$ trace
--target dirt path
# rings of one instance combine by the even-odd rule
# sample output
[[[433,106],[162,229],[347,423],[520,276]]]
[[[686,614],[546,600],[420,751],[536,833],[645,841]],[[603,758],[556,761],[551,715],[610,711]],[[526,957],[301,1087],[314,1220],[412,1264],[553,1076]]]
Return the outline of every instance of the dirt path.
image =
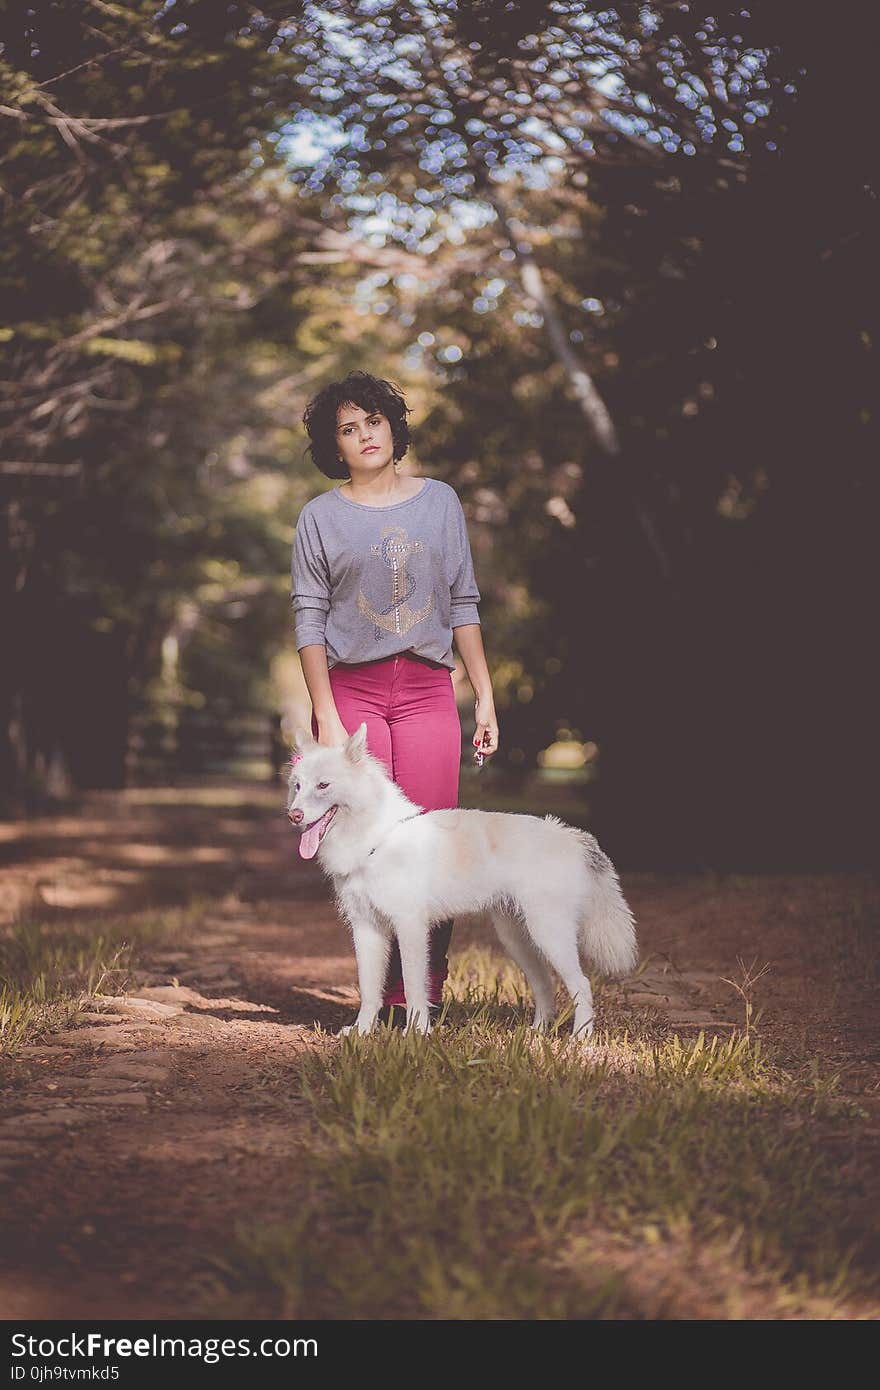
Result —
[[[0,1251],[0,1318],[197,1317],[213,1304],[210,1256],[222,1257],[237,1219],[279,1220],[296,1208],[296,1156],[305,1118],[290,1081],[300,1051],[326,1045],[315,1025],[332,1032],[351,1019],[357,996],[352,950],[316,867],[296,859],[276,791],[246,786],[213,793],[105,794],[89,797],[80,815],[0,827],[0,925],[37,911],[60,920],[101,912],[121,914],[198,898],[196,929],[154,954],[123,997],[96,1000],[72,1027],[0,1064],[0,1203],[6,1212]],[[865,1158],[880,1148],[875,924],[880,891],[866,875],[669,876],[633,873],[624,877],[649,966],[627,990],[634,1021],[647,1018],[680,1031],[743,1024],[743,1001],[722,977],[738,977],[738,961],[771,966],[754,990],[761,1035],[786,1066],[841,1074],[841,1090],[862,1106]],[[456,946],[484,938],[477,921],[456,927]]]

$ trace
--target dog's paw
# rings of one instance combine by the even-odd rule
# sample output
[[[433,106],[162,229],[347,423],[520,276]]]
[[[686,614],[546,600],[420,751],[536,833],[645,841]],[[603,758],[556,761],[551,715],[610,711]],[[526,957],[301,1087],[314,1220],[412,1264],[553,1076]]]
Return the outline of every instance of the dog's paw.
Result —
[[[428,1036],[432,1031],[432,1025],[429,1017],[423,1022],[419,1015],[409,1020],[405,1031],[407,1035],[415,1034],[423,1036]]]
[[[335,1036],[342,1037],[346,1037],[353,1033],[356,1028],[356,1024],[350,1024],[342,1027]]]

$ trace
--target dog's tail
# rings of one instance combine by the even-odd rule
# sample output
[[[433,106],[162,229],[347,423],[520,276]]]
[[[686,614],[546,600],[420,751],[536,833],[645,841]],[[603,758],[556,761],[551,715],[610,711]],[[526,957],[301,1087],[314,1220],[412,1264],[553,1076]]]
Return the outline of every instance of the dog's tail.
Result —
[[[580,929],[580,942],[584,954],[600,973],[611,976],[622,976],[630,973],[637,965],[638,955],[634,917],[623,895],[616,870],[593,836],[582,831],[579,835],[587,858],[591,892],[586,914]]]

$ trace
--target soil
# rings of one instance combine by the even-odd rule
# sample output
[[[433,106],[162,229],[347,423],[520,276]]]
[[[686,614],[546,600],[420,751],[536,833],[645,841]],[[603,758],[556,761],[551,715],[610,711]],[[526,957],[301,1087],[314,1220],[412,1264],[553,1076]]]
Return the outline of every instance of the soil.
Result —
[[[302,1050],[331,1046],[326,1035],[352,1019],[357,999],[354,953],[317,866],[298,859],[278,788],[241,785],[88,794],[74,813],[0,825],[0,930],[24,920],[71,922],[189,904],[199,924],[171,946],[154,949],[121,996],[93,999],[71,1026],[0,1062],[0,1205],[5,1212],[0,1250],[0,1319],[171,1318],[211,1316],[212,1259],[221,1259],[237,1221],[283,1219],[296,1205],[296,1154],[307,1120],[291,1081]],[[782,1066],[840,1077],[838,1093],[857,1102],[860,1201],[876,1207],[880,1114],[876,939],[880,885],[866,873],[664,875],[634,872],[624,875],[624,890],[637,918],[646,968],[626,988],[633,1014],[682,1033],[744,1025],[744,999],[730,983],[768,966],[753,988],[758,1034]],[[642,1247],[616,1255],[648,1317],[722,1317],[692,1251],[670,1269],[670,1251]],[[877,1307],[861,1300],[770,1311],[758,1287],[742,1284],[738,1317],[876,1317]],[[486,937],[477,918],[456,924],[453,949]]]

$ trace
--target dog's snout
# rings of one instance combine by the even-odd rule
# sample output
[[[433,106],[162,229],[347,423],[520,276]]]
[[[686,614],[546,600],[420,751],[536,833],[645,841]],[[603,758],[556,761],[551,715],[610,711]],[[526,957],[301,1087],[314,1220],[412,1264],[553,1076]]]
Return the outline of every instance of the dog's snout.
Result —
[[[287,813],[288,817],[292,824],[298,825],[302,822],[304,814],[302,810],[291,808],[289,808]]]

